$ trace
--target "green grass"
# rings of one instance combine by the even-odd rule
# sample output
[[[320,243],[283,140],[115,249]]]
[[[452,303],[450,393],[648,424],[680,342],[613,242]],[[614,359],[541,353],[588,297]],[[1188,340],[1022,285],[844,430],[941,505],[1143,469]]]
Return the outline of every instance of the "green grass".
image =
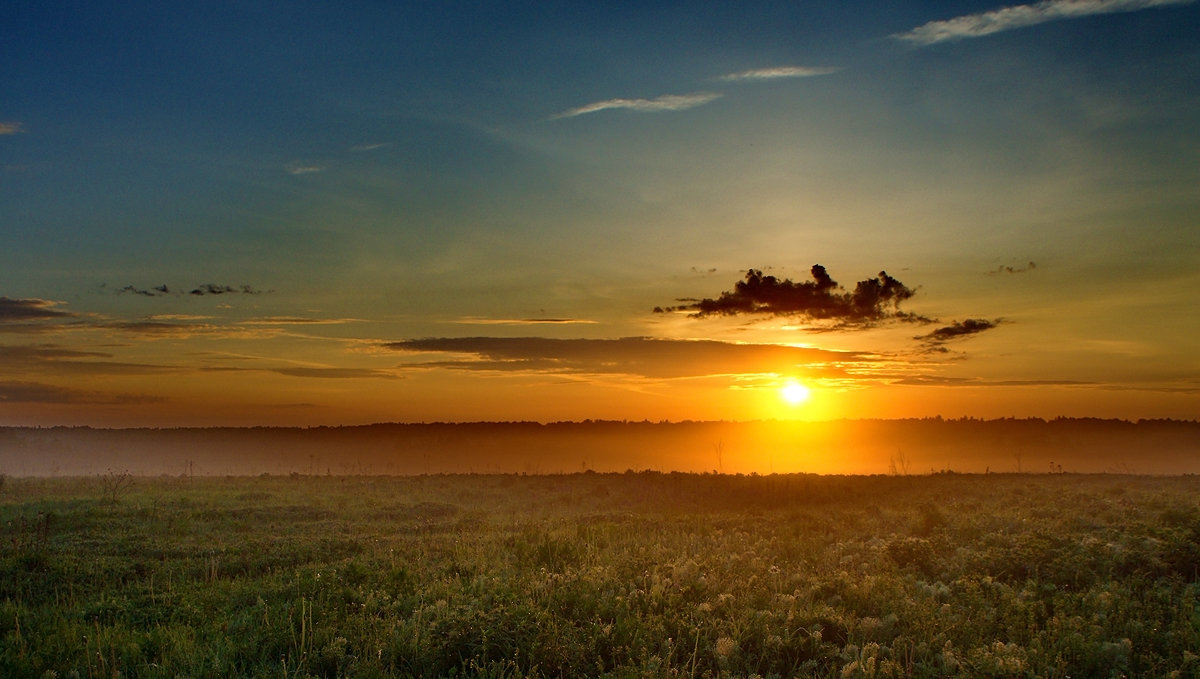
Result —
[[[0,677],[681,677],[970,677],[1198,676],[1200,642],[1200,478],[1050,475],[880,477],[748,476],[589,473],[565,476],[267,477],[217,479],[141,478],[112,494],[111,479],[6,479],[0,493]]]

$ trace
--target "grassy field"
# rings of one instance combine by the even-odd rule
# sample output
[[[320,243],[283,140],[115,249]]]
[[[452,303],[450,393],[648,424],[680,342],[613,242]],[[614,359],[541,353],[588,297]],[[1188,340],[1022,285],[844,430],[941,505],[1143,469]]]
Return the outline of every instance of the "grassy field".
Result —
[[[1199,676],[1200,478],[1097,475],[960,475],[848,477],[585,473],[555,476],[128,478],[114,474],[74,479],[6,478],[0,491],[0,677],[635,677],[930,677],[963,676],[1016,677]]]

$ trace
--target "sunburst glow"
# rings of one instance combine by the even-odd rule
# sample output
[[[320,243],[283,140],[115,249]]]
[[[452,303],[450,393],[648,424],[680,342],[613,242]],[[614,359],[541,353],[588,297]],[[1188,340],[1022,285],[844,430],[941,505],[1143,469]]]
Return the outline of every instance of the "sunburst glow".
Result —
[[[786,402],[792,405],[800,405],[807,401],[811,395],[811,391],[807,386],[795,381],[788,381],[780,390],[780,395]]]

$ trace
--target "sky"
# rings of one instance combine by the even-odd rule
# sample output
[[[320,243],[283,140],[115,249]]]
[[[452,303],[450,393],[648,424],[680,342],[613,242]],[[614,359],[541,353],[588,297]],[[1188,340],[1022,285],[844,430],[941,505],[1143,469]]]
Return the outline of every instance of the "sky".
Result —
[[[353,424],[396,421],[721,420],[946,417],[1200,418],[1200,3],[1187,0],[1057,0],[1007,5],[990,2],[656,2],[638,3],[396,2],[89,3],[16,0],[0,20],[0,425],[180,426]]]

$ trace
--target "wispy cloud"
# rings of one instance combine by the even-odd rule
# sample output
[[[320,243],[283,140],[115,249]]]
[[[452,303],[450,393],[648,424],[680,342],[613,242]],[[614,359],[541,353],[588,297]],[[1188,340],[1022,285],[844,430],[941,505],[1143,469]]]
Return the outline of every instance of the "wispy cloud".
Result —
[[[282,375],[294,377],[328,379],[359,379],[366,378],[399,379],[397,375],[384,370],[372,369],[344,368],[316,367],[296,367],[292,368],[274,368],[268,370]]]
[[[68,349],[55,345],[0,345],[0,374],[23,375],[32,373],[49,374],[72,377],[83,375],[131,375],[154,374],[177,371],[174,367],[157,365],[92,359],[112,358],[110,354],[97,352]]]
[[[323,172],[326,168],[324,166],[312,165],[292,164],[285,167],[288,173],[292,175],[299,175]]]
[[[15,322],[56,318],[64,318],[75,317],[72,313],[56,310],[57,302],[40,299],[16,299],[0,296],[0,323]]]
[[[630,99],[622,98],[605,100],[591,103],[556,114],[553,118],[557,119],[574,117],[611,109],[625,109],[643,112],[662,112],[686,110],[709,103],[723,96],[720,92],[698,92],[684,95],[664,95],[651,99]]]
[[[1067,387],[1084,386],[1097,386],[1096,382],[1045,379],[1039,380],[990,380],[972,377],[911,376],[891,382],[894,384],[912,386],[965,387],[1017,387],[1040,386],[1063,386]]]
[[[240,322],[241,325],[338,325],[342,324],[368,322],[364,319],[350,318],[315,318],[284,316],[269,316],[261,318],[245,320]]]
[[[971,336],[995,328],[1002,322],[1001,320],[973,319],[965,319],[967,320],[954,322],[950,325],[939,328],[925,335],[913,338],[921,341],[930,349],[936,351],[946,351],[942,345],[947,342]]]
[[[456,324],[475,325],[559,325],[582,324],[595,324],[598,322],[593,320],[566,318],[536,318],[514,319],[471,317],[467,317],[454,320]]]
[[[380,143],[373,143],[357,145],[350,147],[350,151],[355,152],[364,152],[376,150],[390,146],[392,144],[388,142],[382,142]]]
[[[1034,270],[1038,267],[1034,261],[1029,261],[1026,265],[1022,266],[1006,265],[1000,265],[995,269],[988,272],[988,275],[1009,274],[1015,274],[1026,273]]]
[[[384,343],[383,348],[410,353],[431,353],[457,355],[445,360],[409,364],[409,367],[450,369],[493,372],[517,372],[564,375],[624,375],[655,379],[691,378],[722,375],[781,374],[803,369],[806,373],[832,377],[846,375],[848,370],[865,368],[885,360],[872,354],[770,344],[746,344],[707,340],[676,340],[635,337],[615,339],[560,339],[540,337],[501,338],[497,337],[415,339]]]
[[[842,69],[835,67],[778,66],[732,73],[719,76],[718,80],[730,82],[747,81],[758,81],[779,79],[812,77],[830,74],[837,72]]]
[[[1190,4],[1197,0],[1044,0],[1036,3],[1012,6],[981,13],[961,16],[946,20],[932,21],[904,33],[894,34],[892,38],[918,46],[926,46],[938,43],[979,37],[1053,21],[1105,14],[1131,12],[1156,7]]]
[[[128,394],[111,394],[93,391],[88,391],[46,384],[24,381],[0,381],[0,403],[80,404],[133,404],[163,402],[164,398],[152,396]]]
[[[24,132],[24,127],[22,123],[14,121],[0,121],[0,136],[16,134]]]

